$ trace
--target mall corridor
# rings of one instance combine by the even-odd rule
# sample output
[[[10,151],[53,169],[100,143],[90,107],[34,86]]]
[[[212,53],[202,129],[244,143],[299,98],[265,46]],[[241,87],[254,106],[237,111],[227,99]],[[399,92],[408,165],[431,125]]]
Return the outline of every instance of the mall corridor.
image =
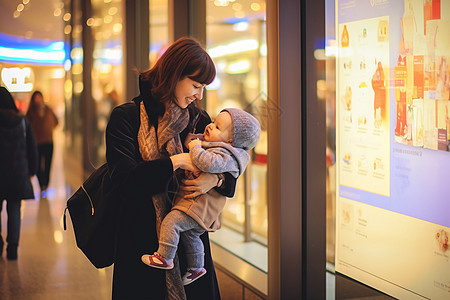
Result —
[[[39,199],[39,187],[36,178],[33,178],[36,200],[22,201],[22,227],[17,261],[7,260],[5,250],[0,261],[0,300],[32,300],[111,299],[112,267],[101,269],[94,268],[77,247],[69,217],[67,219],[67,230],[64,232],[62,220],[67,198],[73,189],[67,182],[64,167],[64,158],[62,141],[63,137],[60,128],[55,133],[55,148],[50,183],[47,198]],[[3,232],[6,233],[6,210],[4,206],[2,213],[2,224]],[[70,172],[65,171],[76,179],[73,168]]]

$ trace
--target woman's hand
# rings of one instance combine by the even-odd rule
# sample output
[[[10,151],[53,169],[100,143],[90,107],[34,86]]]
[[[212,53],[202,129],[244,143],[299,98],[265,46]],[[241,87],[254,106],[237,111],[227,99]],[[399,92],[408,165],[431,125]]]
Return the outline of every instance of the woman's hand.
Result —
[[[217,185],[218,179],[217,174],[206,173],[202,173],[195,179],[187,180],[183,180],[183,185],[180,186],[181,189],[186,192],[185,199],[194,198],[202,194],[206,193]]]
[[[195,173],[200,171],[193,163],[190,157],[189,153],[182,153],[174,155],[173,155],[169,158],[172,160],[173,168],[174,171],[180,168],[182,169],[191,171]]]
[[[204,140],[204,135],[202,134],[198,134],[188,133],[185,139],[184,144],[187,149],[189,149],[189,147],[188,146],[191,141],[197,139]]]

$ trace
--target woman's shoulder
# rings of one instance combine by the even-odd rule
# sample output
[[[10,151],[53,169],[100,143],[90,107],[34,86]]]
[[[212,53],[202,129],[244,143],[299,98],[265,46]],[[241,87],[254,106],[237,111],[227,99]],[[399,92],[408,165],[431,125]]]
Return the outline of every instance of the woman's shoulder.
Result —
[[[130,116],[132,117],[137,116],[138,112],[137,107],[135,102],[131,101],[124,103],[119,105],[114,108],[111,114],[111,117],[118,117],[123,116],[121,117]]]
[[[117,106],[112,110],[108,124],[108,128],[115,127],[128,126],[135,127],[139,127],[139,116],[137,107],[134,101],[130,101]]]

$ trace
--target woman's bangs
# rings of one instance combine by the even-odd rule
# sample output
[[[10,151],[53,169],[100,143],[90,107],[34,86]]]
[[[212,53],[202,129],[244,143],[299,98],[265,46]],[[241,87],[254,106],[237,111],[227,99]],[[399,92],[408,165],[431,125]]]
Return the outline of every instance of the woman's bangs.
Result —
[[[213,62],[209,56],[207,56],[202,58],[201,63],[200,61],[196,64],[194,61],[190,63],[191,66],[195,66],[197,67],[194,71],[194,75],[190,75],[189,78],[199,83],[208,85],[209,84],[213,81],[216,75],[216,72],[215,67]]]

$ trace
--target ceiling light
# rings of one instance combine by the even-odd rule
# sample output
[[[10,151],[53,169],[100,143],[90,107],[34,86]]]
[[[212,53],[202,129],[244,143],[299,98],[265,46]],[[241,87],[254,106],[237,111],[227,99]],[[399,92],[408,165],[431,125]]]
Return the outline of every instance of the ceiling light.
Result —
[[[255,50],[258,49],[259,45],[257,40],[251,39],[247,39],[249,40],[242,40],[234,42],[224,45],[222,45],[210,48],[208,50],[209,55],[213,58],[215,58],[227,55],[235,54],[247,51]]]
[[[232,29],[235,31],[244,31],[248,30],[249,26],[249,23],[245,21],[241,22],[239,22],[232,25]]]
[[[227,67],[226,72],[229,74],[240,74],[247,73],[250,69],[251,66],[250,61],[246,60],[241,60],[239,61],[231,62]]]

